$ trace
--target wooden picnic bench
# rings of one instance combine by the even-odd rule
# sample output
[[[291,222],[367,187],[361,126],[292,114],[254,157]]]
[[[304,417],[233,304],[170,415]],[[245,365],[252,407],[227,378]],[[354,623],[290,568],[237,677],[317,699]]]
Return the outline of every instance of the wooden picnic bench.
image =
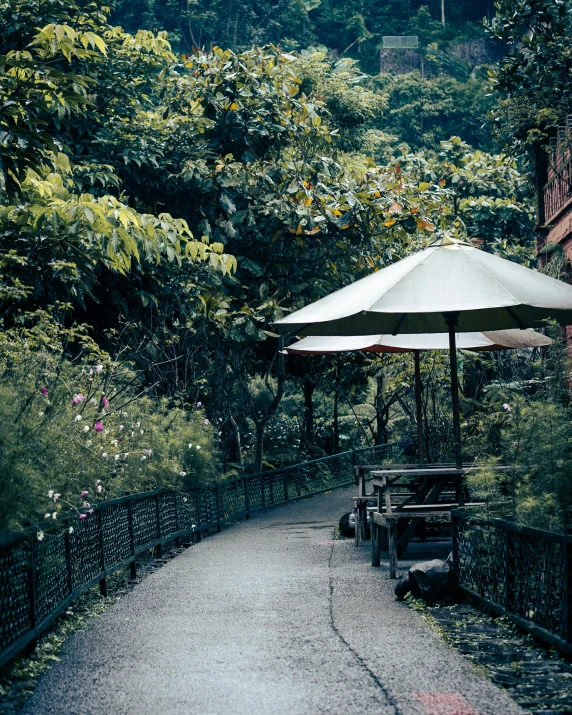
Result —
[[[424,465],[418,464],[366,465],[356,465],[354,469],[356,482],[358,486],[358,494],[353,498],[355,519],[355,545],[360,546],[367,536],[367,525],[368,505],[378,501],[378,492],[367,494],[366,481],[375,473],[385,471],[396,473],[400,471],[404,473],[413,473],[418,472],[423,474],[429,469],[436,468],[454,468],[454,464]],[[399,500],[407,499],[417,493],[418,484],[413,484],[415,491],[411,491],[409,481],[406,485],[407,492],[399,493],[393,493],[391,498]]]
[[[424,526],[426,517],[444,517],[450,520],[451,509],[461,506],[478,506],[482,503],[466,503],[463,478],[468,472],[478,470],[478,466],[471,465],[459,469],[452,465],[428,465],[426,466],[387,468],[372,471],[374,494],[377,498],[377,504],[371,514],[370,522],[373,566],[380,566],[382,549],[388,551],[390,578],[397,578],[397,560],[403,553],[420,527]],[[392,501],[394,494],[391,488],[408,488],[409,492],[407,497],[398,503]],[[505,472],[510,467],[496,467]]]

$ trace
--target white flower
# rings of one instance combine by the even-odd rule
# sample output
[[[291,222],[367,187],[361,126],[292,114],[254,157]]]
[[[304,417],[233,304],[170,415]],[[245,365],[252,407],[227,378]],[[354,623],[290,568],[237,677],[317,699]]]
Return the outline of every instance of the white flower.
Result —
[[[196,447],[197,450],[200,450],[201,448],[200,444],[199,446],[198,444]]]
[[[140,434],[143,435],[144,434],[144,430],[140,430]]]
[[[108,454],[105,452],[101,454],[102,458],[107,458]]]
[[[101,494],[103,490],[103,488],[101,484],[96,487],[96,489],[97,493]]]
[[[54,490],[49,490],[48,493],[48,497],[51,498],[52,498],[54,494]]]
[[[146,455],[142,455],[140,459],[142,460],[140,461],[143,461],[147,459],[147,456]]]
[[[39,411],[38,414],[38,416],[42,417],[43,415],[44,417],[44,413],[43,411]]]
[[[90,428],[89,425],[85,425],[83,428],[84,433],[85,433],[89,432]]]
[[[44,519],[48,519],[52,516],[51,515],[50,513],[46,513],[45,515],[44,513]]]
[[[185,497],[183,497],[182,501],[185,502],[187,502],[187,498]]]
[[[129,454],[127,451],[124,455],[124,460],[126,460],[128,458]]]
[[[181,471],[180,473],[179,471],[179,474],[181,477],[185,477],[187,473],[185,471]]]
[[[95,369],[98,374],[100,374],[103,370],[103,365],[99,364],[98,364]]]
[[[91,446],[92,444],[92,440],[88,440],[86,443],[87,446]]]
[[[90,404],[95,404],[96,401],[95,398],[91,398],[89,401]]]
[[[82,416],[79,414],[77,414],[75,418],[75,422],[78,422],[82,420]]]
[[[56,511],[52,513],[51,517],[53,520],[57,519],[57,513]]]
[[[87,509],[88,509],[92,508],[90,507],[90,503],[89,503],[86,501],[83,502],[83,507]]]
[[[122,431],[124,429],[124,425],[119,425],[119,431]]]
[[[136,428],[140,428],[140,422],[137,422],[135,425]]]
[[[37,532],[37,537],[38,541],[43,541],[44,537],[44,532],[40,530],[40,531]]]
[[[60,497],[62,495],[59,493],[54,493],[53,498],[53,502],[56,503]]]
[[[189,450],[190,449],[193,447],[192,443],[189,443],[188,446]]]
[[[129,414],[125,411],[123,411],[122,414],[122,416],[127,417],[128,415]]]
[[[69,535],[70,534],[73,534],[74,530],[72,526],[70,526],[68,530]]]
[[[117,461],[119,460],[120,456],[120,454],[117,454],[114,456],[114,460]]]

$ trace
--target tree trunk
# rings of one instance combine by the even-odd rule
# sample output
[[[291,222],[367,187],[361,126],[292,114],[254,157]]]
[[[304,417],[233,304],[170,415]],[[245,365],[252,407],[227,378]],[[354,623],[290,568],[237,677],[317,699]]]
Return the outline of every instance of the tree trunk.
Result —
[[[269,406],[265,415],[258,415],[251,400],[251,414],[256,426],[255,431],[255,461],[254,468],[256,473],[262,471],[264,438],[266,427],[270,419],[279,406],[284,394],[286,376],[284,356],[283,352],[284,348],[284,336],[281,332],[280,336],[278,350],[276,356],[276,369],[277,389]],[[271,389],[268,381],[266,386]],[[269,369],[269,373],[272,366],[272,364]]]
[[[255,435],[255,457],[254,472],[257,473],[263,471],[263,452],[264,438],[267,421],[263,421],[256,424]]]
[[[338,409],[339,395],[337,381],[336,382],[334,396],[333,421],[333,454],[339,453],[340,449],[339,420]]]
[[[376,377],[376,385],[377,387],[375,400],[376,418],[376,429],[375,444],[378,445],[385,444],[387,440],[386,413],[384,401],[384,380],[383,376]]]
[[[312,380],[305,379],[303,384],[304,402],[304,428],[303,441],[306,447],[310,447],[313,443],[314,415],[313,394],[315,390],[315,384]]]

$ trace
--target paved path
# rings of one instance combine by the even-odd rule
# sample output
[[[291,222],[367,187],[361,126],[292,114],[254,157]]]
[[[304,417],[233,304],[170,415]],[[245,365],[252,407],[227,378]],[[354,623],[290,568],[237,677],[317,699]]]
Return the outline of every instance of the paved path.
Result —
[[[523,712],[492,684],[480,678],[468,663],[439,639],[415,612],[395,600],[386,570],[370,568],[367,547],[356,549],[351,540],[331,541],[332,530],[354,490],[332,493],[268,511],[197,544],[151,575],[110,610],[92,621],[90,628],[71,637],[62,650],[60,662],[44,675],[24,711],[26,715],[312,715],[326,713],[334,715],[510,715]]]

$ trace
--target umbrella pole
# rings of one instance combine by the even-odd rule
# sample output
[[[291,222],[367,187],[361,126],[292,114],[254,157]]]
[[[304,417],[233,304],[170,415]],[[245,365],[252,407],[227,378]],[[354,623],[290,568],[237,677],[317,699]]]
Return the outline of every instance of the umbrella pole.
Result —
[[[420,350],[414,350],[415,378],[415,389],[416,411],[417,428],[418,448],[418,453],[419,463],[422,464],[424,460],[424,441],[422,415],[422,390],[420,364]]]
[[[446,321],[449,331],[449,343],[452,397],[453,419],[453,424],[455,447],[455,460],[457,469],[462,469],[462,454],[460,428],[459,388],[458,381],[458,374],[456,348],[456,329],[458,325],[458,314],[448,314]]]

